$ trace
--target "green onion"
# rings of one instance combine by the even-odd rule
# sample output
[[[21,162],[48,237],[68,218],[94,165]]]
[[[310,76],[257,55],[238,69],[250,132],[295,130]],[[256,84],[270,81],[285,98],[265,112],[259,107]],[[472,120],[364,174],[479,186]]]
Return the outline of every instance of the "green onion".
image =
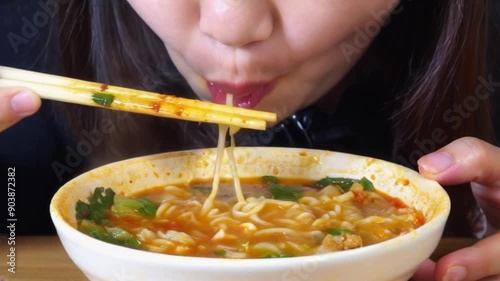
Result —
[[[92,96],[92,100],[96,103],[100,105],[109,107],[113,102],[115,98],[115,96],[111,94],[99,93],[94,93]]]
[[[348,230],[344,229],[336,228],[331,228],[333,229],[328,229],[328,234],[335,235],[333,236],[338,236],[346,234],[351,234],[352,232]]]
[[[279,178],[275,177],[276,176],[264,175],[266,176],[262,176],[262,180],[266,183],[274,185],[279,184],[280,181]]]
[[[190,188],[195,192],[206,194],[209,194],[211,192],[212,188],[213,187],[201,186],[197,186]]]
[[[221,249],[219,250],[215,250],[214,253],[216,256],[223,257],[225,256],[227,252],[226,251],[226,250]]]
[[[364,191],[375,191],[375,189],[373,183],[365,177],[364,177],[357,182],[362,185]]]
[[[105,228],[89,220],[83,219],[79,225],[78,230],[92,237],[102,241],[114,244],[128,247],[133,248],[139,248],[141,245],[140,241],[134,236],[128,232],[120,228],[114,227]]]
[[[342,190],[344,192],[348,192],[354,183],[358,183],[362,185],[363,186],[363,190],[368,191],[375,191],[375,189],[373,183],[365,177],[359,180],[348,178],[344,178],[338,177],[336,178],[326,177],[316,182],[323,187],[325,187],[329,185],[335,185],[339,186]]]
[[[141,245],[139,241],[135,236],[128,232],[120,228],[116,227],[108,227],[110,228],[105,228],[107,233],[110,235],[115,242],[115,244],[126,246],[132,248],[137,248]]]
[[[262,258],[286,258],[293,257],[293,255],[287,254],[267,254],[261,257]]]
[[[355,181],[354,179],[346,178],[336,178],[326,177],[317,182],[322,186],[325,187],[329,185],[336,185],[338,186],[345,192],[349,191],[351,187],[354,183]]]
[[[86,219],[83,219],[79,224],[78,229],[83,232],[85,233],[89,233],[93,231],[96,231],[105,232],[105,228],[97,224],[96,223]]]
[[[132,198],[117,196],[115,196],[115,201],[111,209],[112,212],[117,215],[130,214],[134,214],[138,213],[146,217],[154,217],[156,213],[157,207],[152,202],[147,199],[143,198]]]
[[[297,202],[303,195],[303,190],[299,188],[295,187],[285,186],[272,186],[270,187],[270,191],[272,194],[274,199],[286,201],[293,201]]]

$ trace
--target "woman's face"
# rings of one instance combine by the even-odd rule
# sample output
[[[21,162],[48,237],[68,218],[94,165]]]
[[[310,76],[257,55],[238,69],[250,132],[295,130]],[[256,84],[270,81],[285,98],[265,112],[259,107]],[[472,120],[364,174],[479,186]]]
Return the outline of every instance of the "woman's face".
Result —
[[[224,104],[227,92],[233,94],[235,105],[275,112],[284,117],[316,101],[341,80],[352,67],[397,5],[399,0],[194,0],[129,0],[130,4],[163,41],[174,63],[201,99]]]

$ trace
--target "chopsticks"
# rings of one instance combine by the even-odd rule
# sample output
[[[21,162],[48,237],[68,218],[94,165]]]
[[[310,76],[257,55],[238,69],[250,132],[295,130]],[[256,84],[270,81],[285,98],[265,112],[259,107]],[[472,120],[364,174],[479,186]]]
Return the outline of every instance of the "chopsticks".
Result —
[[[200,122],[204,122],[227,125],[250,129],[263,130],[267,128],[267,122],[276,122],[277,118],[275,113],[266,112],[184,98],[115,86],[30,71],[0,66],[0,87],[24,87],[30,89],[44,99],[104,108],[169,118]]]

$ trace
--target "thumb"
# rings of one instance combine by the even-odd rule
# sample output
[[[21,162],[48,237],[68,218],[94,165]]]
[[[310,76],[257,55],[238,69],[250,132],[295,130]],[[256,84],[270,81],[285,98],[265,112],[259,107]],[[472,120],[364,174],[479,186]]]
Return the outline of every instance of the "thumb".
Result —
[[[420,173],[426,177],[437,181],[445,185],[459,184],[469,182],[474,182],[483,185],[500,188],[500,149],[488,143],[478,139],[470,137],[464,137],[453,142],[435,152],[422,157],[418,162]]]
[[[16,123],[24,117],[31,115],[39,109],[41,105],[41,101],[39,97],[33,93],[31,91],[13,88],[5,88],[0,90],[0,132],[8,128]]]
[[[440,280],[460,280],[464,281],[483,280],[499,280],[500,266],[499,254],[500,252],[500,232],[496,234],[479,241],[473,246],[461,249],[446,256],[439,260],[436,266],[436,277]]]
[[[500,221],[499,211],[500,201],[500,149],[488,143],[475,138],[466,137],[457,140],[444,147],[436,152],[425,156],[418,161],[420,173],[428,178],[433,179],[444,185],[451,185],[472,182],[472,190],[477,202],[485,214],[490,224],[495,227],[500,227]]]

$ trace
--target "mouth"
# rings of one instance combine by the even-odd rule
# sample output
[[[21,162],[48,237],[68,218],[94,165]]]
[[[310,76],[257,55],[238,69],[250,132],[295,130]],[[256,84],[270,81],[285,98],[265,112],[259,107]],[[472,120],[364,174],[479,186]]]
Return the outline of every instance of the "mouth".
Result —
[[[215,103],[224,104],[226,103],[226,98],[227,94],[233,94],[233,105],[236,106],[246,108],[253,108],[266,96],[272,92],[274,85],[272,82],[260,83],[232,84],[232,83],[212,81],[208,81],[207,85]]]

